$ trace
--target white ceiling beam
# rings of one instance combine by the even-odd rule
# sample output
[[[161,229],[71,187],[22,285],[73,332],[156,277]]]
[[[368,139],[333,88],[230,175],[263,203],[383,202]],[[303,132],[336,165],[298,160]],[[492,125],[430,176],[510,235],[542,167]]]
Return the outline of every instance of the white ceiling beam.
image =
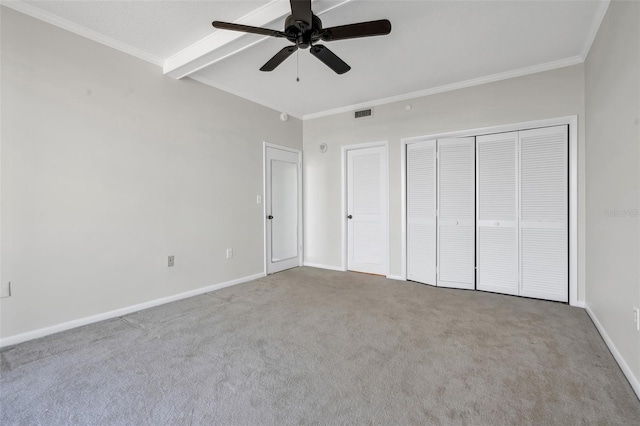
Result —
[[[200,40],[165,60],[162,68],[165,75],[178,79],[185,77],[267,39],[268,37],[246,34],[241,32],[224,30],[217,30],[212,28],[212,34]],[[235,23],[259,27],[267,26],[277,20],[281,20],[291,13],[289,0],[273,0],[263,6],[235,21]],[[313,2],[314,14],[320,15],[351,1],[349,0],[315,0]]]

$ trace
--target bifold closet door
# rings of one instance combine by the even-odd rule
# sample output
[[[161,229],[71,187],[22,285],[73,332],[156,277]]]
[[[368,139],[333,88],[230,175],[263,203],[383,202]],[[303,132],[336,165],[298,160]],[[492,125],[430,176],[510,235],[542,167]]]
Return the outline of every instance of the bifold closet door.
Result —
[[[475,137],[438,140],[438,176],[437,180],[438,214],[438,235],[437,239],[438,267],[438,286],[456,288],[475,289],[475,250],[474,246],[475,234]]]
[[[518,158],[518,132],[480,136],[476,137],[477,175],[476,179],[477,191],[477,226],[476,230],[477,258],[477,289],[487,291],[515,295],[519,295],[518,271]]]
[[[568,302],[568,126],[563,126],[520,131],[520,177],[519,181],[520,193],[520,295],[524,296],[564,302]]]
[[[436,140],[431,140],[407,145],[407,268],[407,279],[431,285],[436,285]]]

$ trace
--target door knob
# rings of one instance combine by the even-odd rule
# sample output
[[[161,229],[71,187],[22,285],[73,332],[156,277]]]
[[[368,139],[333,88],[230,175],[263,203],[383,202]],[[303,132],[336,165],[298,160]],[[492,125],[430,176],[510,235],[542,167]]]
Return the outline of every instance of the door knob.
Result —
[[[352,215],[348,215],[347,217],[348,219],[352,219]]]
[[[270,215],[266,217],[270,220],[274,219],[273,218],[273,217],[274,216]]]

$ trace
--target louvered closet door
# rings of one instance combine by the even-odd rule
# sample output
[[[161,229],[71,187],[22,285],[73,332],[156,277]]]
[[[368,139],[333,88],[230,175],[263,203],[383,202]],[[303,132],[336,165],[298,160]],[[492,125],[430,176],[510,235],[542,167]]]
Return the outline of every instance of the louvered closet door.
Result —
[[[568,126],[558,126],[520,132],[520,276],[521,282],[520,295],[524,296],[564,302],[568,302]]]
[[[444,287],[475,289],[475,250],[474,246],[475,222],[475,137],[438,140],[438,285]]]
[[[518,228],[517,217],[518,200],[517,196],[518,160],[517,154],[518,132],[480,136],[476,137],[477,173],[477,237],[477,289],[481,290],[515,295],[519,294],[518,277]]]
[[[407,145],[407,279],[431,285],[436,285],[436,140]]]
[[[374,148],[356,149],[348,151],[347,177],[348,181],[348,215],[352,218],[348,220],[348,270],[377,274],[386,274],[387,246],[386,240],[387,214],[387,189],[386,147],[376,147]]]

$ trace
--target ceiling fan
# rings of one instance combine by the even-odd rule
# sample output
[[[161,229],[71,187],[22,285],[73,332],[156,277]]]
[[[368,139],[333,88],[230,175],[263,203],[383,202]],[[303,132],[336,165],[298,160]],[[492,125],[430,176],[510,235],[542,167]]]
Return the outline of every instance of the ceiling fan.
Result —
[[[325,46],[316,44],[320,41],[328,42],[347,39],[383,35],[391,33],[391,23],[387,19],[345,25],[327,28],[323,28],[321,20],[311,11],[311,0],[290,0],[291,8],[291,15],[286,18],[284,31],[280,31],[238,24],[215,21],[212,24],[215,28],[249,33],[280,38],[285,38],[295,45],[283,48],[262,67],[259,71],[272,71],[291,55],[299,49],[310,49],[311,54],[313,55],[338,74],[344,74],[352,68]]]

